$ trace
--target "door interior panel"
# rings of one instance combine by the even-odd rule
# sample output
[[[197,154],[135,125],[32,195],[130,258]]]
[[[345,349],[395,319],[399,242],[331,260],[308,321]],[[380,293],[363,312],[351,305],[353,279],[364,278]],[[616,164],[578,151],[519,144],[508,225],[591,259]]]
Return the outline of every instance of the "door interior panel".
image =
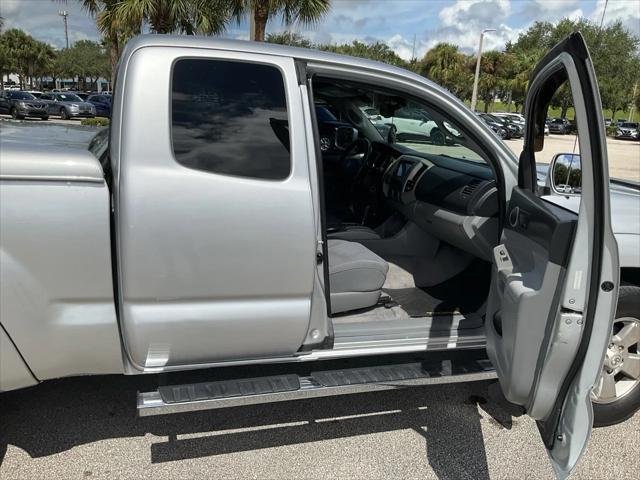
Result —
[[[555,315],[558,301],[557,287],[563,281],[577,221],[577,215],[540,199],[532,192],[515,188],[509,201],[502,245],[496,247],[493,279],[487,313],[488,348],[495,362],[503,390],[507,399],[516,404],[525,405],[533,387],[541,344],[546,334],[547,325],[553,325],[553,319],[547,319],[548,314]]]

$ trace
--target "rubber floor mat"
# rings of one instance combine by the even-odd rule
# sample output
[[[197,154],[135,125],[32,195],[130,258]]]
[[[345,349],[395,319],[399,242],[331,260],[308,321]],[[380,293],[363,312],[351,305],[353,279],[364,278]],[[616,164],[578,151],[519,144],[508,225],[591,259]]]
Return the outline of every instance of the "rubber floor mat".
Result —
[[[431,295],[419,288],[413,288],[391,289],[383,289],[384,292],[390,296],[392,300],[399,304],[404,311],[411,317],[423,317],[452,314],[460,312],[460,308],[455,305]]]
[[[457,313],[465,314],[475,312],[479,309],[487,298],[490,281],[490,266],[487,262],[478,261],[473,263],[463,272],[440,284],[425,288],[419,288],[383,289],[410,317],[425,317],[443,315],[451,315]]]

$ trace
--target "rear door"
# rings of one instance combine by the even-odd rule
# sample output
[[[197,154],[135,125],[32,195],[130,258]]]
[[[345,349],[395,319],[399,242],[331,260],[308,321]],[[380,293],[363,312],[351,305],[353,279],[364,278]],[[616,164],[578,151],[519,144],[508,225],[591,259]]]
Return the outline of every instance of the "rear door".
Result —
[[[567,38],[544,57],[532,74],[526,101],[526,129],[524,145],[519,164],[519,180],[508,201],[501,244],[494,251],[495,262],[487,315],[488,353],[497,370],[502,390],[509,401],[520,406],[536,421],[558,477],[567,477],[583,453],[592,429],[591,390],[598,378],[609,336],[617,297],[618,279],[618,262],[617,247],[611,230],[606,143],[600,98],[593,68],[583,36],[577,33]],[[544,124],[553,95],[567,82],[572,94],[579,133],[576,145],[582,156],[582,189],[578,212],[572,212],[548,202],[536,183],[536,156],[545,143]]]
[[[120,313],[124,341],[130,361],[139,369],[161,368],[227,361],[294,355],[303,343],[309,323],[316,258],[316,244],[302,108],[294,62],[291,58],[213,49],[154,46],[136,49],[124,62],[117,84],[121,85],[112,128],[112,162],[114,166]]]

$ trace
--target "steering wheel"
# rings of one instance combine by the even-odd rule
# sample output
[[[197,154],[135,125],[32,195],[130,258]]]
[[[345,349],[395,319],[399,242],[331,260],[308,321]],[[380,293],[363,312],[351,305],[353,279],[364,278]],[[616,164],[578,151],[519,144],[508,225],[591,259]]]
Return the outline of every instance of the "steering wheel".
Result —
[[[352,179],[350,186],[350,209],[355,217],[364,225],[369,217],[377,215],[377,200],[379,196],[379,190],[380,177],[379,173],[369,161],[371,157],[372,148],[372,144],[367,138],[359,138],[346,148],[341,157],[341,160],[347,158],[359,149],[363,151],[363,155],[356,172]]]
[[[349,171],[353,168],[351,160],[347,160],[355,154],[358,150],[362,150],[363,155],[362,159],[359,160],[354,178],[357,178],[360,174],[362,170],[367,163],[372,150],[372,143],[366,138],[362,137],[358,138],[345,148],[345,149],[341,154],[339,158],[339,165],[341,165],[344,170]]]

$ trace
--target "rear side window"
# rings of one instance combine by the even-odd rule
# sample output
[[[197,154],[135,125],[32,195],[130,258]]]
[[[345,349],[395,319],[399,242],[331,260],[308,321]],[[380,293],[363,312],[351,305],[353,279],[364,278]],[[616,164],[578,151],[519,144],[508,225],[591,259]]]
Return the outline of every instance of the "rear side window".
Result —
[[[214,173],[271,180],[285,179],[289,174],[291,167],[290,157],[286,97],[283,77],[280,71],[272,66],[231,61],[200,59],[183,59],[176,62],[173,69],[172,88],[172,137],[174,154],[177,162],[187,167]]]

